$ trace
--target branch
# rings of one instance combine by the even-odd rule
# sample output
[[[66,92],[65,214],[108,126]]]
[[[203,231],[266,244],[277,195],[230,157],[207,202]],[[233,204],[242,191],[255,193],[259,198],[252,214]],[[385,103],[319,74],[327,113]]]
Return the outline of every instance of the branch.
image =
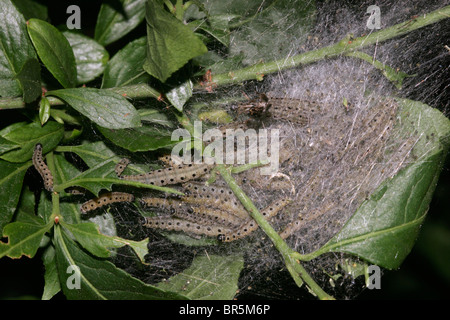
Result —
[[[413,20],[409,20],[379,31],[370,33],[369,35],[353,39],[349,36],[335,44],[315,50],[306,52],[301,54],[266,63],[262,63],[216,75],[213,75],[212,82],[217,86],[229,84],[234,84],[249,80],[261,80],[264,75],[274,73],[303,65],[309,64],[327,58],[335,57],[341,55],[357,50],[361,49],[370,45],[391,39],[408,33],[412,31],[437,22],[450,17],[450,5],[445,7],[424,15]],[[200,84],[195,87],[200,89]]]
[[[216,169],[221,175],[233,192],[250,214],[253,219],[257,222],[259,226],[271,240],[278,251],[280,252],[284,259],[286,266],[296,283],[300,286],[303,280],[308,285],[312,292],[316,294],[319,299],[335,299],[329,295],[317,284],[295,257],[295,252],[286,243],[272,227],[268,221],[263,216],[256,207],[251,200],[238,185],[228,169],[222,164],[216,165]]]

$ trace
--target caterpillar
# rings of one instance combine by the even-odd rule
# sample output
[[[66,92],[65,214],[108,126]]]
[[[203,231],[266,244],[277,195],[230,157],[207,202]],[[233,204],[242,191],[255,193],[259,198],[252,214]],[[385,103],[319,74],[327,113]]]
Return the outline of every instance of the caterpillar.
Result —
[[[190,182],[183,185],[183,189],[187,195],[182,197],[182,200],[188,203],[195,204],[202,204],[207,205],[226,211],[231,212],[238,217],[242,219],[248,219],[249,217],[248,213],[234,194],[229,188],[211,185],[207,186],[201,183]]]
[[[168,199],[146,197],[141,199],[141,203],[147,206],[154,207],[161,209],[165,209],[169,211],[171,215],[193,222],[205,224],[212,224],[233,227],[241,225],[245,221],[232,214],[232,213],[215,208],[208,207],[204,205],[192,206],[186,205],[183,201]]]
[[[101,207],[112,203],[123,202],[130,202],[134,201],[134,197],[132,194],[120,192],[111,192],[102,195],[98,197],[87,201],[81,205],[81,212],[86,213],[90,211],[95,210]]]
[[[158,217],[146,217],[145,220],[144,226],[149,228],[153,228],[171,231],[181,231],[198,235],[203,235],[215,237],[218,235],[225,233],[231,233],[232,229],[224,227],[216,226],[204,226],[195,222],[185,221],[179,219]]]
[[[222,242],[231,242],[242,238],[250,234],[258,228],[258,224],[253,219],[249,219],[237,227],[233,228],[227,226],[207,225],[191,221],[185,221],[180,219],[163,217],[146,217],[144,225],[145,227],[173,231],[181,231],[198,235],[204,235],[213,237],[217,237],[218,240]],[[286,206],[290,201],[290,199],[282,199],[274,202],[264,209],[261,213],[267,219],[274,216]]]
[[[116,174],[122,179],[135,181],[158,186],[163,186],[171,184],[175,184],[188,181],[192,179],[196,179],[209,172],[213,165],[207,163],[195,164],[184,164],[173,167],[155,170],[148,173],[135,175],[121,175],[126,166],[130,162],[126,159],[124,159],[116,165],[115,170]]]
[[[41,176],[44,182],[44,188],[49,191],[53,191],[53,177],[51,173],[51,172],[46,164],[43,159],[42,154],[43,149],[42,144],[38,143],[39,144],[36,144],[32,158],[32,161],[34,166]]]
[[[222,242],[229,242],[237,240],[242,238],[246,236],[255,231],[259,227],[255,220],[251,219],[251,220],[241,226],[229,234],[223,233],[217,235],[217,239]],[[287,198],[283,198],[285,199],[278,200],[271,204],[263,210],[261,212],[265,219],[267,220],[274,216],[284,208],[291,200]]]
[[[271,117],[276,120],[285,121],[289,121],[303,126],[309,122],[311,118],[315,117],[315,115],[320,113],[321,109],[320,104],[313,101],[289,98],[280,98],[269,96],[268,99],[269,108],[268,109]]]

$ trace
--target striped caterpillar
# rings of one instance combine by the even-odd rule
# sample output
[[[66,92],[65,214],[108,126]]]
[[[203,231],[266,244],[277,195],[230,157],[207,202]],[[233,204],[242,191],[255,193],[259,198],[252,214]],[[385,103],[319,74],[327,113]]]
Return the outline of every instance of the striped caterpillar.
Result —
[[[214,237],[224,233],[230,233],[233,231],[231,229],[218,226],[204,226],[195,222],[185,221],[178,219],[171,218],[151,217],[146,217],[144,225],[149,228],[153,228],[172,231],[181,231],[198,235],[203,235],[210,236]]]
[[[183,185],[183,189],[187,195],[182,197],[182,200],[188,203],[195,204],[202,204],[214,207],[226,211],[232,212],[236,216],[242,219],[248,219],[249,217],[248,213],[230,189],[224,187],[212,186],[214,185],[207,186],[200,183],[190,182]]]
[[[169,211],[171,215],[193,222],[207,224],[218,224],[230,227],[236,227],[243,224],[244,220],[237,217],[233,213],[203,205],[193,206],[188,205],[182,201],[178,200],[155,198],[148,197],[141,199],[141,203],[149,207],[153,207],[161,209],[165,209]]]
[[[262,94],[259,99],[252,100],[248,103],[245,103],[237,107],[238,113],[246,113],[251,116],[255,116],[264,118],[270,116],[270,118],[280,121],[288,121],[302,126],[308,123],[310,119],[315,117],[316,114],[320,113],[321,108],[318,103],[311,100],[282,97],[276,97],[269,95]]]
[[[86,213],[112,203],[123,202],[130,202],[134,201],[134,197],[132,194],[120,192],[111,192],[102,195],[98,197],[87,201],[81,205],[81,212]]]
[[[217,239],[222,242],[229,242],[237,240],[242,238],[252,233],[258,228],[258,224],[251,218],[250,220],[237,229],[232,232],[228,234],[224,233],[217,235]],[[265,219],[267,220],[279,213],[290,201],[290,199],[286,198],[284,199],[278,200],[271,204],[263,210],[261,212]]]
[[[49,191],[53,191],[53,177],[51,173],[51,172],[46,164],[43,159],[42,153],[43,149],[42,144],[38,143],[39,144],[36,144],[32,158],[32,161],[34,166],[41,176],[44,182],[44,188]]]
[[[135,181],[156,186],[163,186],[171,184],[175,184],[188,181],[192,179],[196,179],[209,172],[213,165],[207,163],[195,164],[184,164],[152,171],[148,173],[135,175],[122,175],[122,173],[130,161],[127,159],[123,159],[116,165],[115,170],[116,174],[122,179]]]
[[[243,222],[238,226],[230,227],[229,224],[225,226],[221,225],[204,225],[198,221],[187,221],[175,218],[159,217],[147,217],[144,226],[150,228],[174,231],[181,231],[198,235],[204,235],[213,237],[217,237],[218,240],[222,242],[231,242],[242,238],[252,233],[258,228],[258,224],[254,220],[250,218]],[[267,207],[261,212],[265,219],[272,217],[282,210],[289,202],[289,199],[282,199],[277,201],[276,201]],[[153,203],[153,199],[149,201]]]

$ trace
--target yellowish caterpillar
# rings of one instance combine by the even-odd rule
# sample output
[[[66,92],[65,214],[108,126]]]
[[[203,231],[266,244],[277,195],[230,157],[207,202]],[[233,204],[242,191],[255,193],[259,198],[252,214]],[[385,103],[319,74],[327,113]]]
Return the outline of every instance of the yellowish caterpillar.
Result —
[[[182,197],[182,200],[188,203],[195,204],[201,204],[206,205],[230,212],[242,219],[248,219],[249,217],[248,213],[234,194],[229,188],[212,185],[207,186],[201,183],[190,182],[183,185],[183,188],[188,195]]]
[[[97,209],[101,207],[112,203],[123,202],[130,202],[134,201],[134,197],[132,194],[120,192],[111,192],[102,195],[96,198],[89,200],[82,204],[81,208],[81,212],[84,213]]]
[[[207,163],[195,164],[184,164],[152,171],[148,173],[135,175],[121,175],[126,166],[130,162],[126,159],[124,159],[116,165],[115,170],[116,174],[122,179],[136,181],[147,184],[162,186],[180,183],[199,178],[210,171],[212,165]]]
[[[145,220],[144,226],[151,228],[173,231],[181,231],[198,235],[204,235],[214,237],[216,237],[221,234],[227,233],[231,233],[233,231],[230,229],[225,227],[215,226],[205,226],[194,222],[186,221],[181,220],[172,218],[152,217],[146,217],[146,222]]]
[[[42,152],[43,149],[42,144],[38,143],[39,144],[36,144],[32,158],[32,161],[34,166],[41,176],[43,178],[44,184],[45,189],[49,191],[53,191],[53,177],[51,173],[51,172],[46,164],[43,159]]]
[[[242,238],[253,232],[258,228],[258,224],[252,219],[248,219],[237,226],[233,227],[226,225],[204,225],[204,220],[200,217],[196,219],[199,221],[187,221],[170,217],[147,217],[144,226],[150,228],[174,231],[181,231],[198,235],[203,235],[215,237],[222,242],[231,242]],[[289,199],[282,199],[276,201],[267,207],[261,212],[265,219],[268,219],[272,217],[282,210],[290,201]],[[226,224],[226,221],[220,222]]]
[[[229,242],[237,240],[242,238],[250,234],[255,231],[259,227],[255,220],[251,219],[246,223],[239,227],[239,228],[228,234],[224,233],[217,235],[217,240],[224,242]],[[274,216],[284,208],[290,201],[290,199],[284,199],[278,200],[271,204],[263,210],[262,209],[261,213],[266,220]]]
[[[215,208],[212,208],[204,205],[190,206],[180,200],[166,199],[146,197],[141,199],[141,203],[147,206],[167,210],[171,215],[190,221],[202,224],[209,224],[220,225],[230,227],[235,227],[241,225],[244,221],[236,216],[232,213]]]

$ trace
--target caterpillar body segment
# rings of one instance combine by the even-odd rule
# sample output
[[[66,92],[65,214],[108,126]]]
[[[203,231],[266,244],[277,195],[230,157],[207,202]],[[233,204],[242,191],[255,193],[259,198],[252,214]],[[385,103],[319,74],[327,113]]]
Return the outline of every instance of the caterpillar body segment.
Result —
[[[43,159],[42,151],[43,149],[42,144],[38,143],[39,144],[36,144],[32,158],[32,161],[34,166],[39,173],[43,179],[44,183],[44,188],[48,191],[53,191],[53,186],[54,180],[52,175],[51,172],[46,164]]]

